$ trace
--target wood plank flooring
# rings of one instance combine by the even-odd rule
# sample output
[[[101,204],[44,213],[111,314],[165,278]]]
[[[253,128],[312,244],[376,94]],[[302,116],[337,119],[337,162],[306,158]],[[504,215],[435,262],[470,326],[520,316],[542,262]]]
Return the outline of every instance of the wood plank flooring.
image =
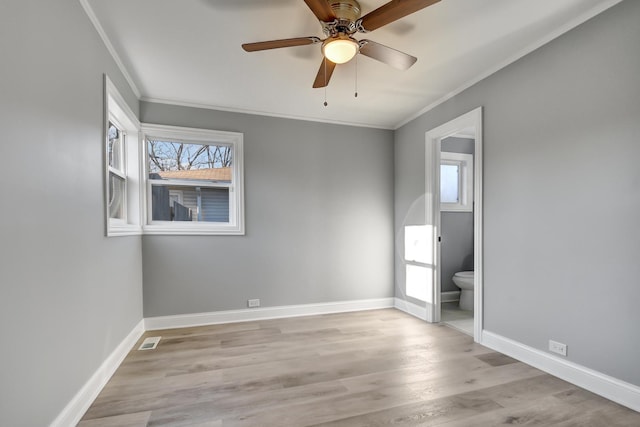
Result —
[[[144,351],[132,350],[80,422],[79,427],[204,426],[212,427],[247,426],[350,426],[437,426],[454,427],[520,425],[555,426],[640,426],[640,414],[474,343],[471,337],[446,326],[428,324],[394,309],[348,313],[147,332],[144,336],[163,336],[157,349]]]

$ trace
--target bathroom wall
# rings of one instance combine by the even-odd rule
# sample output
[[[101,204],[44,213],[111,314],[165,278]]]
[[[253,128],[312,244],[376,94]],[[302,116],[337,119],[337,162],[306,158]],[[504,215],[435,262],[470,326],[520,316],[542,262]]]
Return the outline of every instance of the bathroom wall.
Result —
[[[441,268],[441,292],[460,290],[453,282],[452,277],[458,271],[473,270],[474,240],[474,229],[473,212],[452,212],[442,211],[441,216],[441,232],[442,240],[440,248],[441,254],[440,266]],[[474,154],[474,139],[450,137],[443,140],[441,151],[457,153]]]

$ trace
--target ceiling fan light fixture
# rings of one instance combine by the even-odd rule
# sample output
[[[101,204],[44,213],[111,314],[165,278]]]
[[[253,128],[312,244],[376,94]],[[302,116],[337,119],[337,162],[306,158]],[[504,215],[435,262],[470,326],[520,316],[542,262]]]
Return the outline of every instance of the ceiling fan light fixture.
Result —
[[[323,44],[322,50],[325,57],[330,61],[336,64],[342,64],[349,61],[358,53],[359,45],[357,41],[349,37],[342,38],[339,38],[328,40]]]

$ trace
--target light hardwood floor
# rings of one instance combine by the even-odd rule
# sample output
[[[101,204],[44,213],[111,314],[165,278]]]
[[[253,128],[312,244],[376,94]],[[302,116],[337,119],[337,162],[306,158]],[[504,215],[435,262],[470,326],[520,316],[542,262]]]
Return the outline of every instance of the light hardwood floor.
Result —
[[[454,427],[517,425],[594,427],[640,426],[640,414],[474,343],[471,337],[446,326],[428,324],[394,309],[369,311],[147,332],[145,336],[163,336],[157,349],[144,351],[132,350],[80,422],[79,427],[202,426],[438,426]]]

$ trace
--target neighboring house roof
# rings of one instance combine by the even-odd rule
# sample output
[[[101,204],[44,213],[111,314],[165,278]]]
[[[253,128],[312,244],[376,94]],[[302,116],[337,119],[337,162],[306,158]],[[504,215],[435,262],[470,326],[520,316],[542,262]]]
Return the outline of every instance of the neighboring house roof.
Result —
[[[179,179],[202,180],[225,181],[231,181],[231,167],[224,167],[220,168],[197,169],[187,170],[161,171],[156,173],[164,179]]]

